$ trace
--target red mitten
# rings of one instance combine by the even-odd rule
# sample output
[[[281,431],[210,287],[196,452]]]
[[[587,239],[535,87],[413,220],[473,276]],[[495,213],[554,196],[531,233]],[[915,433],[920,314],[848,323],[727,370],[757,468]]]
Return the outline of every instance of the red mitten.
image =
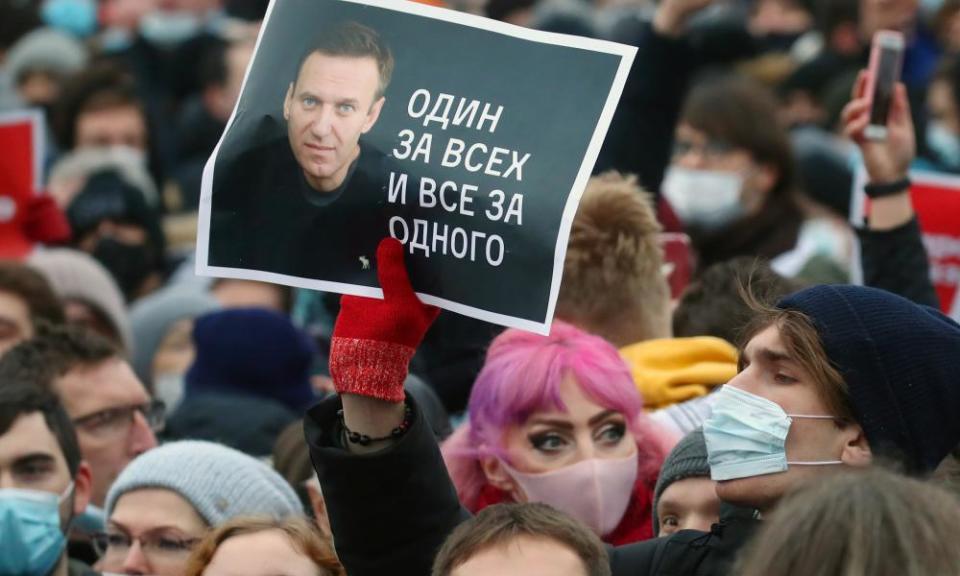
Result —
[[[416,295],[410,283],[404,262],[403,245],[393,238],[386,238],[379,244],[377,252],[378,277],[384,294],[384,300],[353,296],[343,296],[333,335],[330,356],[330,372],[338,393],[361,395],[397,403],[404,401],[403,384],[407,374],[409,362],[430,326],[439,314],[439,309],[422,303]]]
[[[51,197],[46,195],[32,197],[28,202],[23,228],[25,234],[31,241],[48,245],[66,244],[71,238],[71,230],[67,219],[64,213]]]

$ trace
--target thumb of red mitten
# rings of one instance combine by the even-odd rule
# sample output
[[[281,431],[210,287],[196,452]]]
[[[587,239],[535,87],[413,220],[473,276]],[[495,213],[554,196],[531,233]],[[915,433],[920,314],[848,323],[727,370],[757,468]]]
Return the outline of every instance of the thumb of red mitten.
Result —
[[[377,251],[378,278],[384,293],[384,300],[352,296],[343,296],[332,339],[330,358],[330,372],[338,393],[361,395],[392,402],[402,402],[404,398],[403,383],[406,377],[409,362],[439,312],[438,308],[423,304],[416,295],[410,283],[404,262],[403,247],[399,241],[388,237],[381,242]]]

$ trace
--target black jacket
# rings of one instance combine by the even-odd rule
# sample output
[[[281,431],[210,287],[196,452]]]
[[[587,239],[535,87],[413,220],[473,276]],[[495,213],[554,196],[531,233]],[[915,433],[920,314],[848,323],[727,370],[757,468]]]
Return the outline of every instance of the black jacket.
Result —
[[[888,231],[876,231],[861,229],[857,231],[861,246],[861,259],[864,285],[882,289],[892,292],[919,304],[926,305],[939,309],[939,302],[930,277],[929,259],[923,244],[918,221],[915,218],[902,226]]]
[[[306,437],[325,499],[339,557],[350,576],[379,576],[386,575],[429,576],[434,555],[453,529],[470,516],[460,504],[443,462],[439,449],[415,402],[407,398],[413,409],[413,425],[396,444],[377,453],[361,455],[352,454],[341,447],[342,425],[337,415],[340,405],[339,397],[327,399],[309,410],[304,421]],[[614,576],[721,576],[727,574],[737,551],[747,540],[756,524],[752,517],[732,509],[725,509],[718,524],[709,532],[683,531],[673,536],[611,549],[611,564]]]

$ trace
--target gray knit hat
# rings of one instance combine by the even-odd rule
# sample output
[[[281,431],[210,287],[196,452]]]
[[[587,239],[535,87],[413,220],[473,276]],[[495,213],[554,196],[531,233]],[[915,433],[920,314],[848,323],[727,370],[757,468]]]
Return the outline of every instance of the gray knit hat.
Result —
[[[65,248],[53,248],[35,251],[27,261],[30,266],[40,271],[44,275],[60,298],[66,300],[79,300],[97,308],[109,321],[120,339],[124,349],[130,351],[132,340],[125,302],[121,292],[112,276],[96,259],[81,251]]]
[[[65,76],[78,72],[86,66],[88,59],[88,54],[84,45],[73,37],[52,28],[39,28],[22,37],[9,50],[6,60],[7,72],[15,83],[22,73],[33,71],[43,71]]]
[[[218,301],[208,293],[190,286],[186,287],[172,286],[145,297],[134,304],[130,311],[130,319],[133,335],[132,365],[138,377],[145,383],[152,383],[153,375],[153,360],[161,343],[175,323],[183,319],[192,319],[221,307]]]
[[[303,514],[303,508],[291,486],[276,472],[264,463],[239,451],[215,443],[199,441],[179,441],[163,445],[139,456],[123,470],[108,493],[105,508],[108,519],[112,514],[116,503],[122,495],[139,489],[158,488],[168,489],[184,497],[211,527],[216,527],[233,518],[241,516],[267,516],[277,519]]]
[[[702,429],[697,429],[685,436],[674,448],[667,457],[662,466],[655,489],[653,507],[653,527],[655,536],[659,534],[659,520],[657,514],[657,508],[660,498],[665,490],[673,483],[687,478],[698,477],[710,477],[710,470],[707,460],[707,451]]]

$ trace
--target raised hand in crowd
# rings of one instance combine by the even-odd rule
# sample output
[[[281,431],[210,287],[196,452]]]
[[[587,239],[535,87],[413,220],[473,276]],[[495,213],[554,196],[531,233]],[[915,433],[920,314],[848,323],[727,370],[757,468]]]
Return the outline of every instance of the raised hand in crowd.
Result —
[[[653,20],[653,27],[659,33],[666,36],[676,37],[682,35],[690,18],[700,11],[712,4],[715,0],[663,0],[658,7]]]
[[[878,184],[889,184],[906,178],[908,169],[916,154],[916,146],[914,129],[906,87],[901,82],[896,85],[893,92],[887,124],[887,137],[881,140],[868,139],[864,133],[870,122],[871,97],[866,93],[868,78],[866,71],[861,71],[854,87],[851,100],[843,110],[844,134],[856,143],[861,150],[865,167],[871,183]]]
[[[343,400],[344,423],[349,434],[356,434],[356,440],[347,443],[351,450],[359,453],[378,450],[391,440],[394,430],[402,429],[405,421],[403,385],[409,362],[430,326],[439,314],[439,309],[421,303],[410,283],[404,263],[403,246],[396,239],[383,239],[377,250],[378,277],[384,293],[384,300],[350,296],[343,297],[331,344],[330,369],[337,391]]]

